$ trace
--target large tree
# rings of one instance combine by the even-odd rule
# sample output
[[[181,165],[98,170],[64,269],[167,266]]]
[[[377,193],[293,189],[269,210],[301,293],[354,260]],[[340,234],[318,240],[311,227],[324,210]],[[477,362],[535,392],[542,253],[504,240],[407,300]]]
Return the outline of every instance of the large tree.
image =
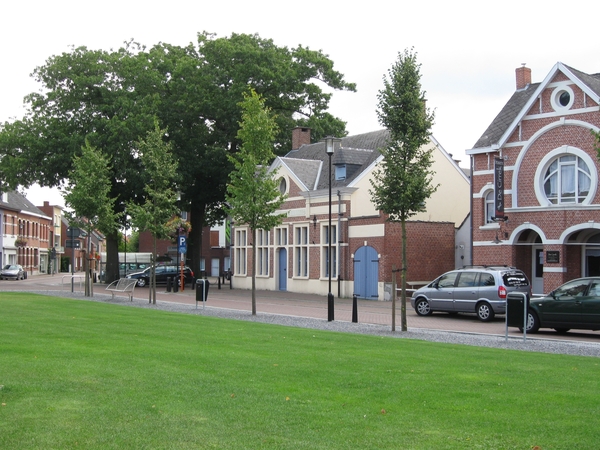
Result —
[[[237,34],[222,38],[201,32],[197,43],[182,47],[161,43],[147,49],[131,41],[116,51],[91,50],[81,47],[48,59],[44,65],[35,69],[33,76],[41,85],[41,91],[25,98],[28,110],[24,119],[0,125],[0,182],[12,187],[25,186],[38,182],[45,186],[55,186],[67,179],[74,155],[79,155],[85,139],[107,156],[111,166],[111,198],[116,198],[115,211],[120,213],[128,202],[143,203],[145,196],[142,186],[140,160],[134,155],[135,142],[154,128],[154,118],[159,117],[160,126],[169,129],[168,138],[179,163],[178,182],[181,194],[180,208],[191,212],[192,228],[190,247],[193,269],[200,270],[202,228],[222,219],[227,180],[232,166],[226,155],[236,152],[240,144],[237,134],[242,112],[239,104],[248,88],[253,88],[276,115],[279,132],[275,139],[275,150],[288,152],[292,127],[311,126],[314,139],[330,134],[345,136],[345,123],[326,112],[331,95],[322,88],[355,91],[355,84],[345,82],[342,75],[333,69],[333,62],[323,53],[300,46],[291,49],[277,46],[272,41],[255,35]],[[118,233],[107,235],[107,281],[118,279]]]
[[[399,53],[397,61],[383,78],[384,87],[378,94],[378,108],[377,112],[380,124],[389,130],[389,139],[385,148],[380,149],[383,158],[371,181],[372,187],[370,191],[374,204],[388,216],[388,221],[401,223],[402,245],[401,289],[401,309],[402,331],[407,331],[406,316],[406,271],[407,267],[406,248],[406,222],[410,217],[423,210],[426,201],[438,187],[433,185],[432,158],[431,151],[424,146],[429,142],[434,115],[426,106],[425,93],[421,88],[420,77],[420,66],[417,62],[417,54],[407,48],[403,53]]]
[[[230,175],[230,182],[227,187],[227,211],[236,224],[246,224],[250,229],[253,260],[251,266],[252,290],[252,315],[256,315],[256,264],[258,259],[256,251],[257,237],[257,230],[264,230],[269,231],[282,222],[284,214],[276,214],[285,198],[278,188],[278,182],[275,178],[275,173],[269,170],[269,163],[274,158],[273,147],[277,126],[274,119],[258,94],[252,90],[241,103],[242,111],[242,120],[237,136],[242,144],[239,152],[229,156],[234,168]]]

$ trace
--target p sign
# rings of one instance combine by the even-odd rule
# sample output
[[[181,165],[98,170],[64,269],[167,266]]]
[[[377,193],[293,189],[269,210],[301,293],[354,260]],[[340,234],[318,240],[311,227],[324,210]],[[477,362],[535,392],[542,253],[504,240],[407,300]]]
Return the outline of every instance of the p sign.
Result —
[[[178,252],[184,254],[186,253],[187,249],[187,240],[185,236],[178,236]]]

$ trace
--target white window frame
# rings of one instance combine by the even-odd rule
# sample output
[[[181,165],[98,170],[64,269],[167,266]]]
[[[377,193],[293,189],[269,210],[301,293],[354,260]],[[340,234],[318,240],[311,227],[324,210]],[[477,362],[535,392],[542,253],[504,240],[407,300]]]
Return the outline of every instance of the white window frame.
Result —
[[[309,258],[308,235],[309,228],[308,225],[294,226],[294,278],[309,278]]]
[[[270,234],[268,230],[258,229],[260,230],[256,230],[256,238],[257,236],[256,248],[257,252],[256,259],[257,276],[268,277],[269,275],[269,256]]]
[[[598,183],[598,175],[594,161],[586,152],[578,148],[564,145],[546,154],[536,169],[535,180],[535,193],[539,203],[543,206],[562,207],[571,207],[581,205],[590,205],[596,194]],[[548,169],[553,162],[559,158],[568,155],[578,157],[586,164],[589,171],[590,183],[590,188],[586,197],[580,202],[560,202],[560,192],[557,203],[553,203],[546,195],[544,186],[544,182]]]
[[[248,234],[248,230],[245,228],[241,229],[235,229],[235,275],[239,275],[244,276],[247,274],[247,259],[246,261],[248,239],[247,238]]]
[[[328,234],[329,224],[323,224],[321,228],[321,270],[322,278],[329,278],[329,267],[328,263],[329,251],[329,238]],[[331,234],[332,240],[331,240],[332,264],[331,263],[332,271],[332,279],[337,278],[337,239],[338,241],[337,225],[332,223],[331,230]]]

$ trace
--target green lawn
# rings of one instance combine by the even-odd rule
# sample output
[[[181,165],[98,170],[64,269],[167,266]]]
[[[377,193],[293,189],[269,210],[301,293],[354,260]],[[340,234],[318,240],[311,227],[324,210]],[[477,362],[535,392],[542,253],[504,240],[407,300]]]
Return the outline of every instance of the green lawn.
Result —
[[[301,329],[17,293],[0,293],[0,449],[274,449],[532,449],[589,449],[599,447],[600,395],[599,391],[600,359],[483,348]]]

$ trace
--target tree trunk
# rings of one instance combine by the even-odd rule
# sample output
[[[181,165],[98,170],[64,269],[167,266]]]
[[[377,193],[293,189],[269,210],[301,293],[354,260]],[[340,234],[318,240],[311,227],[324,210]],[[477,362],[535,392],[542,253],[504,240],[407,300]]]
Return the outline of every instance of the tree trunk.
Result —
[[[401,331],[407,331],[406,304],[406,283],[407,261],[406,228],[406,223],[404,219],[401,221],[402,235],[402,257],[401,280]]]
[[[201,274],[200,274],[202,255],[202,248],[203,226],[205,219],[205,213],[204,208],[194,208],[191,214],[191,231],[189,234],[190,242],[188,246],[188,253],[191,249],[191,268],[197,278],[199,278]]]
[[[106,236],[106,251],[107,255],[105,271],[105,282],[108,284],[120,278],[119,270],[118,243],[118,232],[115,230]]]
[[[252,229],[252,251],[251,266],[252,288],[252,315],[256,315],[256,263],[256,230]]]
[[[396,285],[396,274],[397,270],[395,265],[392,265],[392,326],[391,331],[393,332],[395,331],[396,319],[396,296],[397,298],[396,290],[397,292]]]

